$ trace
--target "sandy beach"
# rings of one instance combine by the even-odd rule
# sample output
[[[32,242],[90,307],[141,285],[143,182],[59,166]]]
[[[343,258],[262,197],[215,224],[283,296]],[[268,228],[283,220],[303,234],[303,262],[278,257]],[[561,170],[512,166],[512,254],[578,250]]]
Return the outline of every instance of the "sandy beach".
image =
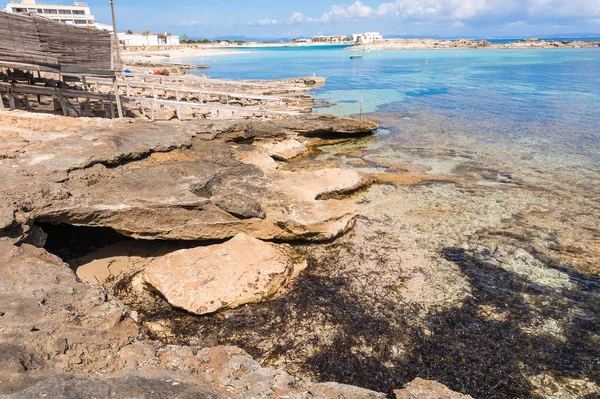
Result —
[[[243,54],[243,52],[238,50],[214,48],[201,48],[179,47],[169,47],[168,49],[141,51],[124,51],[122,54],[122,58],[125,63],[133,61],[138,62],[163,62],[171,58],[187,58],[209,56],[215,56],[237,54]]]

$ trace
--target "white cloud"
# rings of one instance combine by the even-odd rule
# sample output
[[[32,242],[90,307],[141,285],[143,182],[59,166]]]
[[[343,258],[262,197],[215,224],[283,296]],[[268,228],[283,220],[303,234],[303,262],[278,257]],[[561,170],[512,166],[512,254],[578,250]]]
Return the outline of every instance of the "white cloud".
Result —
[[[521,21],[510,22],[505,24],[504,27],[509,28],[521,27],[527,25],[527,23],[526,22],[521,20]]]
[[[292,24],[302,23],[304,20],[304,16],[302,13],[298,12],[294,12],[292,16],[290,18],[289,22]]]
[[[596,0],[528,0],[528,11],[530,15],[561,18],[578,17],[588,18],[595,17],[600,17],[600,1]]]
[[[324,13],[319,19],[311,19],[311,22],[317,22],[326,23],[332,20],[359,19],[372,18],[377,15],[376,11],[370,7],[357,0],[349,6],[345,6],[335,5],[331,6],[331,11]]]
[[[180,28],[186,28],[197,27],[201,26],[200,22],[198,21],[182,21],[173,25],[168,25],[170,26]]]
[[[523,21],[538,21],[542,19],[584,19],[592,23],[600,23],[600,0],[399,0],[383,2],[373,8],[357,0],[352,3],[332,5],[329,11],[325,12],[319,17],[307,17],[299,12],[295,12],[288,21],[284,22],[269,19],[258,21],[258,25],[298,24],[302,23],[315,24],[326,24],[334,21],[385,18],[398,18],[417,24],[451,24],[455,27],[460,28],[477,19],[497,19],[502,24],[502,19],[516,16]]]
[[[268,26],[281,25],[282,23],[281,21],[274,19],[265,19],[257,21],[257,25],[262,26]]]
[[[380,17],[399,17],[405,19],[418,21],[433,20],[443,21],[446,20],[454,20],[459,21],[473,19],[484,15],[504,13],[514,9],[518,3],[514,0],[509,0],[501,2],[490,0],[397,0],[392,3],[383,3],[378,6],[376,14]]]

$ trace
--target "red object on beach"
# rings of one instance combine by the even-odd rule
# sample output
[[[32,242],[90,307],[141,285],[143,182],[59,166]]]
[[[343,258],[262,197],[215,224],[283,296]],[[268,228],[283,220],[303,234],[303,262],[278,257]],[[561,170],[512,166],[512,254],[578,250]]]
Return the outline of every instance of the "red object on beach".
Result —
[[[155,70],[154,75],[161,75],[161,72],[157,71],[156,72]]]

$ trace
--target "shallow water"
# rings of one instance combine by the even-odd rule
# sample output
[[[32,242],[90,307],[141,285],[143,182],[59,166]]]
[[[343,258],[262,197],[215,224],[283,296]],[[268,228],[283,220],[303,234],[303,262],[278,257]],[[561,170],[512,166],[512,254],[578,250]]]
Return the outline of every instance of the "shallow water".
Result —
[[[464,132],[483,141],[521,149],[528,153],[569,163],[591,167],[600,165],[600,119],[598,115],[600,100],[600,49],[518,50],[458,50],[362,52],[363,60],[350,60],[351,51],[328,47],[316,49],[264,49],[244,50],[238,55],[198,58],[181,60],[188,62],[207,63],[210,67],[208,73],[212,78],[265,79],[315,75],[327,78],[326,86],[315,91],[316,98],[332,102],[332,106],[316,110],[317,112],[341,115],[359,114],[361,99],[364,113],[374,112],[390,114],[432,113],[444,116],[450,120],[458,119],[459,123],[468,122],[471,128]]]
[[[600,49],[548,50],[401,51],[360,53],[365,58],[351,61],[346,49],[258,49],[251,53],[194,60],[210,64],[213,78],[268,79],[314,74],[328,78],[328,85],[315,91],[316,96],[333,104],[317,112],[347,115],[359,113],[361,98],[366,116],[380,121],[381,128],[375,137],[322,148],[313,157],[285,167],[293,168],[313,164],[334,164],[376,174],[381,184],[355,198],[361,217],[354,232],[326,246],[296,246],[311,259],[311,266],[290,294],[267,304],[249,305],[217,317],[199,318],[170,311],[148,312],[148,321],[167,320],[180,343],[197,339],[240,345],[265,364],[286,368],[295,374],[319,380],[335,380],[388,392],[418,376],[434,379],[477,398],[595,398],[600,396],[600,122]]]

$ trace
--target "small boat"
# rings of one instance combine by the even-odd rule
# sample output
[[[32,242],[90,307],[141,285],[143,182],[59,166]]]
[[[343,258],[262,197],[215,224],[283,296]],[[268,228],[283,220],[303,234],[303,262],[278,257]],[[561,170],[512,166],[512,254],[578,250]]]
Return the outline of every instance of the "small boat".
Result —
[[[358,56],[350,56],[350,59],[362,59],[363,57],[364,56],[360,56],[356,55]]]

